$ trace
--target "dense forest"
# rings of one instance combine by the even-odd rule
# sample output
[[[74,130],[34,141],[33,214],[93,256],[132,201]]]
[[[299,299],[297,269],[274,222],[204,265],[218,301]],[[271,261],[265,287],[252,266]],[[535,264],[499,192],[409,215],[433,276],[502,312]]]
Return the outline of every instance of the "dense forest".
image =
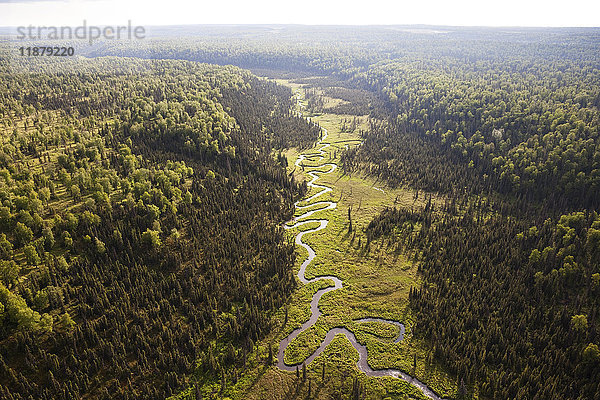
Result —
[[[285,167],[273,154],[275,148],[294,146],[307,147],[319,137],[319,128],[290,113],[291,91],[233,67],[218,67],[186,62],[100,59],[72,62],[69,73],[51,62],[41,62],[29,73],[1,72],[0,113],[2,120],[0,236],[1,251],[0,316],[0,397],[8,399],[135,398],[165,398],[180,389],[194,370],[216,381],[235,379],[248,353],[269,328],[269,311],[281,306],[296,285],[291,272],[295,247],[285,239],[280,223],[292,217],[294,199],[307,189],[286,176]]]
[[[572,206],[597,206],[600,198],[600,149],[598,139],[600,92],[600,73],[587,62],[564,62],[551,65],[544,61],[514,63],[508,67],[499,63],[480,62],[475,66],[462,64],[450,65],[446,59],[443,64],[452,72],[445,72],[441,64],[433,63],[423,68],[394,63],[379,65],[369,70],[363,78],[387,94],[396,111],[390,127],[373,129],[367,136],[358,158],[373,164],[372,173],[383,176],[394,184],[405,182],[405,168],[400,165],[406,141],[395,140],[396,136],[409,134],[413,140],[423,140],[437,146],[444,155],[455,159],[451,164],[467,164],[479,178],[472,188],[475,194],[489,188],[502,193],[520,194],[534,201],[550,197],[558,203],[570,202]],[[437,178],[433,175],[428,183],[429,188],[449,190],[455,179],[450,179],[437,185],[451,184],[446,187],[436,187]],[[387,152],[377,151],[383,147]]]
[[[420,210],[387,209],[370,223],[367,231],[370,238],[387,237],[391,252],[420,248],[420,269],[427,283],[411,292],[411,304],[417,311],[417,333],[432,340],[435,357],[447,363],[467,387],[478,386],[480,395],[486,398],[503,399],[598,398],[600,366],[598,319],[600,280],[599,268],[600,218],[596,212],[577,212],[563,215],[556,221],[548,219],[529,225],[526,219],[516,219],[501,212],[491,212],[492,204],[482,202],[466,204],[448,202],[437,211],[431,204]]]

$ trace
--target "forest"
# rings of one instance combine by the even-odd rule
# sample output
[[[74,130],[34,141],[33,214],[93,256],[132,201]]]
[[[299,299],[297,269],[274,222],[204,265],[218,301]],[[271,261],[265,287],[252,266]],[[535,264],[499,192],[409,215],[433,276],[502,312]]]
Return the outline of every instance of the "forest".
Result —
[[[597,207],[600,196],[598,135],[600,95],[600,75],[596,48],[600,33],[595,29],[528,29],[508,31],[490,29],[456,28],[451,32],[432,34],[379,27],[290,27],[279,31],[277,40],[269,39],[273,32],[266,27],[206,28],[192,29],[179,40],[171,39],[168,31],[142,44],[100,44],[89,51],[89,55],[110,55],[185,59],[222,64],[234,64],[261,72],[265,69],[277,70],[280,75],[294,73],[300,82],[322,88],[349,103],[338,106],[339,113],[372,115],[379,123],[365,135],[365,145],[356,156],[347,157],[348,169],[356,163],[395,186],[420,179],[422,187],[447,192],[454,185],[436,181],[437,172],[430,178],[418,177],[432,167],[405,174],[400,146],[405,146],[408,141],[425,141],[439,148],[439,157],[451,157],[451,164],[467,165],[471,172],[474,193],[489,192],[507,193],[537,201],[551,197],[558,207],[569,207],[566,203],[583,207]],[[205,39],[199,44],[190,43],[201,34]],[[406,135],[406,140],[395,140],[397,134]]]
[[[298,283],[292,271],[296,258],[295,246],[280,226],[294,215],[294,202],[307,193],[306,183],[296,181],[282,150],[310,148],[321,136],[321,128],[292,112],[295,102],[290,89],[256,76],[287,78],[304,88],[308,113],[344,115],[342,131],[358,132],[362,145],[339,150],[342,174],[372,178],[385,188],[414,190],[415,205],[387,207],[369,220],[358,245],[367,254],[380,242],[391,255],[412,254],[421,280],[409,289],[415,336],[431,345],[433,357],[456,379],[456,398],[507,399],[600,399],[600,52],[600,29],[411,28],[401,27],[208,26],[156,28],[144,42],[100,42],[82,51],[85,57],[68,61],[71,74],[49,61],[38,61],[33,72],[11,73],[6,60],[0,70],[0,201],[0,388],[3,398],[166,398],[197,382],[233,384],[244,374],[247,357],[273,328],[273,312],[287,307]],[[359,398],[355,387],[343,398]],[[188,399],[201,398],[195,388]]]
[[[2,399],[108,398],[164,398],[174,393],[198,367],[222,379],[236,379],[237,370],[244,366],[245,356],[269,328],[268,312],[282,304],[295,286],[291,271],[294,259],[293,245],[286,240],[278,223],[289,218],[294,200],[306,188],[288,177],[282,163],[272,156],[273,147],[309,145],[319,134],[318,128],[289,113],[290,90],[263,81],[240,69],[172,61],[103,60],[73,61],[74,73],[59,73],[55,64],[40,63],[39,72],[19,75],[5,71],[2,76],[1,225],[1,347],[0,368]]]

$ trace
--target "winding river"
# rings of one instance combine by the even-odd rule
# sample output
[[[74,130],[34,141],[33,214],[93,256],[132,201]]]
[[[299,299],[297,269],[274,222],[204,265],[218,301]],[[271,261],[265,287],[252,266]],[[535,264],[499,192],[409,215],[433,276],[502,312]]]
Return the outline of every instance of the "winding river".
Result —
[[[338,166],[333,163],[324,163],[318,166],[312,166],[308,175],[312,178],[308,183],[308,187],[320,189],[317,193],[305,199],[300,200],[295,203],[296,210],[312,209],[294,218],[285,225],[285,229],[293,229],[311,223],[320,223],[317,227],[297,233],[294,243],[307,249],[308,256],[301,265],[297,276],[303,284],[324,280],[330,281],[333,285],[317,291],[313,296],[310,305],[312,317],[280,342],[277,357],[277,365],[280,369],[288,371],[295,371],[300,364],[289,365],[284,362],[284,352],[288,345],[302,332],[314,325],[322,314],[318,305],[322,296],[326,293],[342,288],[344,283],[337,277],[330,275],[323,275],[310,279],[306,279],[305,274],[306,268],[316,256],[315,251],[307,244],[302,241],[303,236],[327,228],[328,220],[311,218],[315,213],[336,208],[337,203],[329,201],[312,202],[333,189],[329,187],[315,183],[320,175],[332,173]],[[359,358],[357,365],[359,370],[369,376],[376,377],[382,377],[389,376],[401,379],[417,387],[426,396],[435,400],[442,400],[429,387],[417,379],[399,370],[393,369],[387,369],[375,370],[370,367],[367,360],[367,348],[358,342],[353,332],[341,327],[337,327],[330,330],[317,350],[303,362],[308,365],[323,352],[336,335],[340,334],[344,335],[358,352]],[[327,138],[328,132],[323,127],[323,135],[316,145],[321,147],[317,150],[318,154],[300,154],[295,163],[296,167],[300,167],[304,161],[319,162],[325,160],[326,150],[331,144],[321,143]],[[404,338],[405,328],[400,322],[377,318],[365,318],[354,321],[358,323],[373,322],[381,322],[395,325],[399,327],[399,334],[393,342],[398,343]]]

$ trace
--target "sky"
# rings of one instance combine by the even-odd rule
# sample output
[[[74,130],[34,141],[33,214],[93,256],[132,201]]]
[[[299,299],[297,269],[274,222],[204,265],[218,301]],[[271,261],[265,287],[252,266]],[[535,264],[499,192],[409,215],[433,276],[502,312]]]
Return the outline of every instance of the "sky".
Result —
[[[600,0],[498,0],[494,1],[478,0],[334,0],[305,0],[299,1],[279,0],[54,0],[0,0],[0,26],[80,26],[85,19],[88,25],[125,25],[129,19],[135,25],[226,24],[318,24],[337,25],[417,24],[463,26],[600,26]]]

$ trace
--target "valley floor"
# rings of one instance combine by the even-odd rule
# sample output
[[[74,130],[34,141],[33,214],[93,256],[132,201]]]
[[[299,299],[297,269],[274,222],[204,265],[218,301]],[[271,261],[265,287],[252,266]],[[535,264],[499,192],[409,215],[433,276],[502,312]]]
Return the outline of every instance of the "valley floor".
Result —
[[[368,364],[374,369],[392,368],[401,370],[423,381],[443,398],[455,394],[455,382],[433,361],[432,348],[412,335],[413,322],[408,300],[410,288],[421,285],[411,254],[394,254],[388,251],[386,241],[377,241],[365,246],[367,240],[363,228],[385,207],[423,207],[426,196],[418,196],[410,189],[392,189],[365,176],[345,175],[339,167],[331,173],[319,175],[318,184],[334,189],[314,200],[315,203],[328,201],[338,203],[336,208],[316,212],[312,218],[325,219],[329,221],[325,229],[305,235],[302,240],[316,251],[316,258],[308,265],[305,275],[308,280],[317,276],[335,275],[343,281],[343,288],[325,294],[318,303],[322,314],[314,325],[299,334],[288,346],[285,353],[285,362],[289,365],[301,363],[316,351],[331,328],[344,327],[351,331],[368,350]],[[426,398],[417,388],[396,378],[375,378],[359,373],[356,364],[358,353],[344,336],[338,334],[327,348],[307,366],[307,379],[297,378],[295,372],[285,372],[273,365],[266,365],[261,360],[268,358],[269,349],[276,355],[280,341],[310,318],[310,301],[316,291],[332,284],[327,280],[318,280],[304,285],[300,284],[287,307],[278,311],[273,320],[274,329],[265,341],[259,345],[254,358],[255,363],[230,391],[230,397],[255,399],[346,398],[353,392],[353,386],[361,385],[367,398]],[[325,151],[325,159],[318,161],[304,160],[299,167],[295,166],[299,150],[287,151],[289,170],[295,174],[297,180],[310,180],[309,170],[328,171],[315,166],[330,163],[338,163],[344,147],[360,145],[359,129],[366,126],[367,116],[359,117],[360,123],[354,132],[341,132],[342,121],[354,116],[332,114],[320,114],[309,117],[330,133],[322,142],[330,144]],[[397,326],[376,321],[358,324],[356,320],[366,317],[376,317],[402,322],[406,328],[404,339],[396,344],[392,341],[399,334]],[[299,231],[315,229],[320,223],[312,222],[290,230],[291,241]],[[306,258],[308,252],[298,245],[297,269]],[[305,89],[286,81],[278,81],[293,87],[302,100]],[[307,198],[319,192],[320,188],[310,188]],[[308,207],[297,211],[296,217],[312,209]],[[348,209],[352,223],[352,232],[349,232]],[[318,154],[318,147],[304,154]]]

